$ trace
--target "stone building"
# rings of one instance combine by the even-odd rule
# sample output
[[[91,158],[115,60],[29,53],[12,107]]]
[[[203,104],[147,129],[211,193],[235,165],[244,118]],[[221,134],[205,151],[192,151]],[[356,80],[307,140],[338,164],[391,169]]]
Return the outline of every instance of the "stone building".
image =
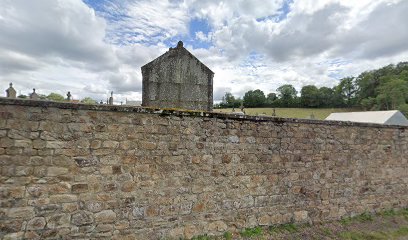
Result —
[[[187,50],[183,46],[183,42],[179,41],[176,48],[171,48],[165,53],[142,67],[143,85],[142,106],[156,107],[161,108],[176,108],[196,110],[212,111],[213,105],[213,81],[214,73]]]

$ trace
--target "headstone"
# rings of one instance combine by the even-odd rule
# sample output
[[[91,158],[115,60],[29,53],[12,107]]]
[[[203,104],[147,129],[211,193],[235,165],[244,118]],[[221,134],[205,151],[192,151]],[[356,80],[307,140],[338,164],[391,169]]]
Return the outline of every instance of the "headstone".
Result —
[[[11,84],[10,82],[9,87],[6,91],[6,96],[9,98],[16,98],[16,92],[14,88],[12,86],[12,82]]]
[[[34,100],[38,100],[39,98],[38,94],[34,91],[36,91],[34,87],[33,89],[33,93],[30,94],[30,99]]]
[[[111,97],[109,99],[109,103],[107,104],[112,105],[113,105],[113,90],[111,93]]]
[[[68,91],[67,96],[67,100],[70,101],[71,101],[71,96],[72,96],[70,92],[71,91]]]

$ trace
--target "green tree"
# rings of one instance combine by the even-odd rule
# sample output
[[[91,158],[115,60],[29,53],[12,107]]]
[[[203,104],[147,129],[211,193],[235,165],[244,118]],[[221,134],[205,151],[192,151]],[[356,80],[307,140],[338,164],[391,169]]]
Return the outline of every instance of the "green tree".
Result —
[[[357,77],[355,81],[357,92],[356,96],[357,100],[357,103],[365,109],[378,110],[392,108],[392,103],[390,102],[396,101],[395,97],[392,101],[389,93],[391,89],[387,86],[390,82],[396,79],[402,80],[408,82],[408,62],[401,62],[396,65],[389,65],[376,70],[372,70],[367,72],[362,73]],[[388,89],[386,92],[386,87]],[[393,85],[394,83],[390,84]]]
[[[277,100],[277,96],[276,93],[269,93],[266,98],[266,100],[265,105],[269,107],[273,107],[276,100]]]
[[[353,106],[355,102],[355,98],[357,90],[356,86],[354,83],[354,77],[348,77],[341,79],[341,80],[339,84],[336,89],[336,92],[341,95],[346,105],[349,107]]]
[[[265,106],[266,98],[262,90],[256,89],[258,90],[251,90],[245,93],[244,97],[243,98],[243,103],[245,107],[261,107]]]
[[[88,104],[96,104],[97,102],[97,101],[89,97],[86,97],[82,99],[81,102],[81,103]]]
[[[316,86],[312,85],[308,85],[303,87],[302,86],[301,93],[300,101],[303,107],[319,107],[320,105],[320,94],[319,90]]]
[[[242,100],[240,98],[236,99],[235,98],[230,92],[226,92],[222,99],[222,102],[220,104],[221,108],[238,108],[240,105]]]
[[[57,93],[51,93],[46,97],[48,100],[61,102],[65,100],[63,96]]]
[[[404,104],[402,104],[397,107],[398,110],[402,112],[400,113],[404,113],[402,114],[406,115],[404,116],[408,118],[408,104],[406,103]]]
[[[325,107],[335,107],[334,97],[334,93],[333,89],[326,87],[321,87],[320,89],[319,87],[320,105],[318,106]]]
[[[361,107],[365,110],[375,110],[377,107],[376,102],[376,98],[370,97],[366,98],[365,98],[360,101],[360,103]]]
[[[277,89],[278,95],[280,101],[279,101],[282,107],[295,107],[297,104],[297,92],[295,88],[291,85],[290,84],[286,84],[281,86]]]
[[[393,80],[387,82],[378,88],[379,93],[376,98],[378,106],[381,109],[395,109],[399,106],[405,104],[408,100],[408,82],[400,79],[391,79]]]

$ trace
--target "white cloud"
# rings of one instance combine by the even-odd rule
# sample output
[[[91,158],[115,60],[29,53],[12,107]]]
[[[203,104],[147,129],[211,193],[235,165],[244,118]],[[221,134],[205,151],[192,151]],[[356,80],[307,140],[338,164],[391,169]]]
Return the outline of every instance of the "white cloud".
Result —
[[[406,60],[408,56],[408,29],[405,25],[408,20],[408,2],[404,0],[296,0],[290,4],[288,13],[282,9],[285,0],[265,1],[261,0],[247,1],[186,0],[152,1],[117,0],[101,1],[97,12],[80,0],[38,0],[34,1],[16,0],[3,0],[0,4],[0,83],[5,89],[11,81],[18,90],[27,95],[35,87],[41,93],[57,92],[64,95],[69,91],[77,98],[88,96],[105,101],[110,91],[115,91],[115,102],[141,99],[141,72],[140,67],[162,54],[181,38],[196,41],[210,47],[192,47],[191,41],[186,47],[215,72],[214,85],[214,98],[220,100],[226,90],[240,97],[248,90],[260,88],[266,93],[273,92],[281,85],[289,83],[299,90],[303,85],[332,86],[342,77],[358,74],[363,71]],[[190,34],[189,25],[192,19],[202,19],[210,24],[210,31],[200,31]]]

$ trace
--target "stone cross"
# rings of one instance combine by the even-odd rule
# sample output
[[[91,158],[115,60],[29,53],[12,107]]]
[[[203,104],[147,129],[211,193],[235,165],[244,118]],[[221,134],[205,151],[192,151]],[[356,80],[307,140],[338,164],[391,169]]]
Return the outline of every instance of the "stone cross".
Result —
[[[70,92],[71,91],[68,91],[67,96],[67,100],[70,101],[71,100],[71,96],[72,96]]]
[[[12,86],[12,82],[11,84],[10,82],[9,87],[6,91],[6,97],[11,98],[16,98],[16,92],[14,88]]]

